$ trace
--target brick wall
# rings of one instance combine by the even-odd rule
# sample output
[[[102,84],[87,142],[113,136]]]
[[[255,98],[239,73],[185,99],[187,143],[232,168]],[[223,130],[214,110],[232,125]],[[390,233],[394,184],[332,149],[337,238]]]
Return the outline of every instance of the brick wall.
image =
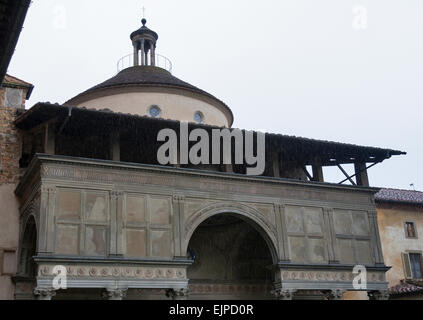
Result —
[[[0,185],[7,184],[16,184],[18,181],[20,172],[19,167],[19,161],[21,157],[21,133],[14,127],[13,122],[16,118],[17,114],[17,110],[15,109],[3,107],[0,103]]]
[[[0,89],[0,107],[3,107],[5,104],[5,89],[6,88],[2,87]]]

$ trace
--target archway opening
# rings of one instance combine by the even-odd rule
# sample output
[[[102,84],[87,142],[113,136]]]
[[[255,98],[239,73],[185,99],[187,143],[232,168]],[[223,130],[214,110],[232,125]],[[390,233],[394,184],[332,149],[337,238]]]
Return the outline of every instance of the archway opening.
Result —
[[[29,279],[35,280],[36,274],[36,265],[34,260],[34,256],[36,256],[37,244],[37,233],[35,219],[31,216],[28,220],[25,227],[23,237],[22,239],[20,260],[19,267],[19,274]]]
[[[190,279],[190,297],[200,299],[268,299],[274,282],[273,271],[273,261],[271,251],[260,230],[254,223],[238,216],[230,214],[218,214],[204,221],[195,231],[189,243],[188,254],[195,261],[188,269],[188,279]]]

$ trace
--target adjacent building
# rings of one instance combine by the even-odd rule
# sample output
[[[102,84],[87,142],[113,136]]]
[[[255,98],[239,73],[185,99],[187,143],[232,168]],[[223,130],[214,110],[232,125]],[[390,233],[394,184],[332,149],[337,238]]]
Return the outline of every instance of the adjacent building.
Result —
[[[384,258],[387,265],[393,267],[386,273],[389,284],[391,299],[423,299],[423,262],[422,258],[423,250],[423,192],[405,190],[387,189],[382,189],[375,197],[377,206],[378,220]]]

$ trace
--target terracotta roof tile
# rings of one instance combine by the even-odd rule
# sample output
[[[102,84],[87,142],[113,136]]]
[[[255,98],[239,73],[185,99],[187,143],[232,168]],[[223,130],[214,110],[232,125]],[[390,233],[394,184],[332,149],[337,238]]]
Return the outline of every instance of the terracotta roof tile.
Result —
[[[391,296],[410,295],[419,294],[423,294],[423,287],[408,283],[403,280],[402,279],[401,283],[389,289],[389,292]]]
[[[404,203],[419,204],[423,205],[423,192],[417,191],[408,190],[390,189],[383,189],[375,195],[375,200],[378,202],[389,202]]]
[[[33,85],[20,79],[7,74],[6,73],[4,80],[3,79],[3,84],[11,84],[20,86],[29,88],[33,87]]]

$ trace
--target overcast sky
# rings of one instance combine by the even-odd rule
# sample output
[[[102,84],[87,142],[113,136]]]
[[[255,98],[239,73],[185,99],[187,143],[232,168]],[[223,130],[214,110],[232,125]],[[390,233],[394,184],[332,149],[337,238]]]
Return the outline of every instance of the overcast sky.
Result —
[[[146,8],[147,26],[160,34],[157,51],[171,59],[174,66],[173,75],[213,94],[227,103],[235,115],[234,127],[371,146],[387,147],[408,152],[407,156],[395,157],[371,169],[369,175],[372,186],[409,189],[412,182],[417,189],[423,190],[422,151],[423,121],[423,0],[263,0],[259,1],[231,0],[121,0],[117,1],[91,0],[34,0],[29,10],[22,34],[8,72],[36,85],[28,107],[39,101],[46,101],[62,103],[79,93],[113,76],[116,72],[116,62],[120,57],[132,52],[129,34],[141,26],[142,6]],[[343,179],[342,174],[330,169],[326,174],[330,181],[338,182]]]

